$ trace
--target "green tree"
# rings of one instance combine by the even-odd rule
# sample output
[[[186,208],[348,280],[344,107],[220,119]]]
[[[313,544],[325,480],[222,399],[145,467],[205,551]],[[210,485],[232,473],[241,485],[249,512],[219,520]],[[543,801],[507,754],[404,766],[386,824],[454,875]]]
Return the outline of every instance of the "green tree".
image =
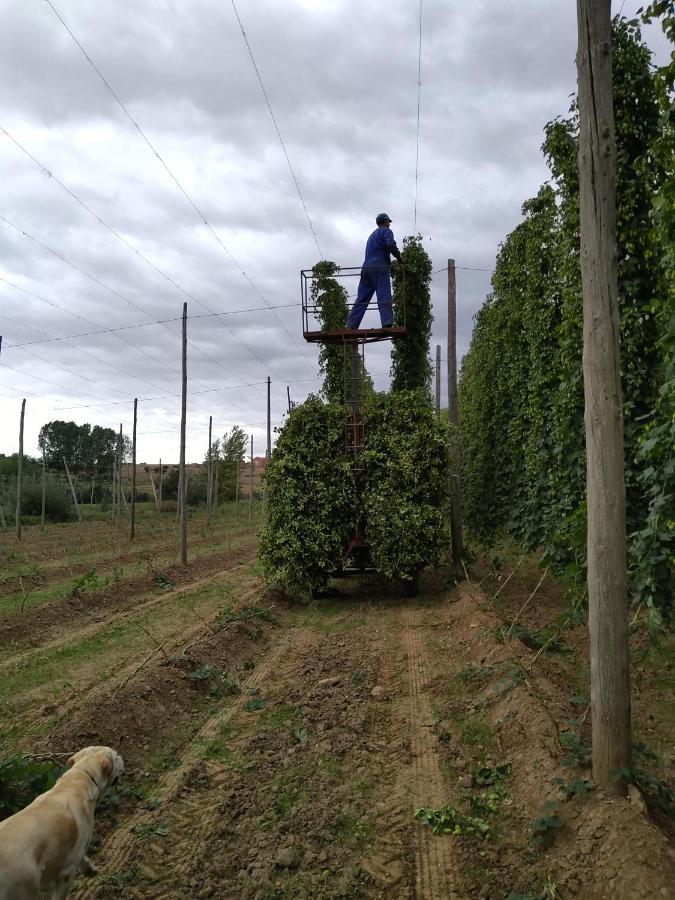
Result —
[[[242,428],[234,426],[231,431],[225,433],[219,445],[218,499],[229,500],[234,499],[236,490],[236,481],[238,464],[245,459],[248,441],[248,437]]]

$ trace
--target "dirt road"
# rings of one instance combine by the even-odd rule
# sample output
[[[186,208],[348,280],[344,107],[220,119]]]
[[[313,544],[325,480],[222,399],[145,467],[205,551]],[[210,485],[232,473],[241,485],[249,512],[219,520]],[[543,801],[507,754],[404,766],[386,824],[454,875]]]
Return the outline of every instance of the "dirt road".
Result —
[[[201,699],[192,732],[153,781],[129,746],[130,780],[140,788],[135,804],[122,796],[119,808],[109,807],[97,856],[101,875],[80,883],[77,898],[311,898],[315,897],[444,898],[569,897],[668,897],[675,869],[667,840],[630,801],[576,799],[555,809],[560,825],[531,829],[547,802],[561,797],[554,777],[572,778],[562,765],[558,723],[570,714],[568,699],[547,679],[526,672],[534,654],[518,641],[508,646],[494,639],[499,622],[476,587],[465,585],[447,591],[438,577],[428,579],[418,602],[382,593],[381,587],[349,588],[343,597],[298,608],[276,607],[214,639],[187,668],[219,661],[239,690]],[[460,835],[438,834],[414,814],[423,807],[445,812],[445,825]],[[155,708],[153,676],[148,675],[143,689]],[[151,716],[156,728],[171,736],[171,722]]]

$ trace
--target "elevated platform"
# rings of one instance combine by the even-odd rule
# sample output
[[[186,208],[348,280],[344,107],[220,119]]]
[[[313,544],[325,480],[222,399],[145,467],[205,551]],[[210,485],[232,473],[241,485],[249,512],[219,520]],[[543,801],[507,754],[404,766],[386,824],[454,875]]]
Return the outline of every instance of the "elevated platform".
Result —
[[[336,344],[353,343],[372,343],[405,336],[408,328],[401,326],[393,326],[388,328],[381,328],[351,329],[347,328],[331,331],[304,331],[303,336],[305,340],[311,343]]]

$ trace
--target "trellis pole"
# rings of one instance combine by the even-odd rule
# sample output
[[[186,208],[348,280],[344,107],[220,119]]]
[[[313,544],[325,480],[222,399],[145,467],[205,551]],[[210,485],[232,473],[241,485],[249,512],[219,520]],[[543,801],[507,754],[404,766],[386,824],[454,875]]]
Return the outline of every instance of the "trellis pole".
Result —
[[[163,479],[162,462],[161,457],[159,460],[159,474],[158,497],[158,516],[161,521],[162,503],[162,483]]]
[[[590,646],[593,780],[604,792],[623,793],[631,766],[631,719],[629,630],[628,614],[623,416],[620,367],[616,224],[616,152],[613,107],[611,9],[610,0],[577,0],[578,40],[577,58],[580,131],[578,152],[580,196],[580,252],[583,305],[583,362],[587,472],[587,573]]]
[[[80,524],[82,521],[82,517],[79,506],[76,493],[74,484],[69,471],[65,457],[63,459],[66,474],[70,488],[76,510],[77,517]]]
[[[187,392],[187,301],[183,304],[182,323],[182,350],[181,354],[182,370],[181,413],[180,438],[179,486],[180,506],[180,546],[181,564],[187,567],[187,483],[185,463],[186,449],[186,414]]]
[[[46,516],[46,467],[45,448],[43,444],[42,453],[42,468],[41,491],[41,531],[44,531]]]
[[[19,442],[19,449],[17,461],[16,507],[16,539],[21,541],[22,535],[21,506],[22,496],[22,478],[23,456],[23,448],[25,409],[26,402],[25,397],[22,401],[20,417]]]
[[[133,541],[135,534],[135,511],[136,489],[136,462],[137,448],[136,444],[137,438],[137,405],[138,401],[136,397],[134,400],[133,425],[132,448],[132,481],[130,502],[129,539]]]
[[[249,482],[248,514],[248,519],[250,524],[252,517],[252,509],[253,487],[253,469],[254,465],[253,460],[253,435],[251,435],[250,444],[250,459]]]
[[[436,416],[440,418],[441,400],[441,346],[439,343],[436,347],[435,385],[435,406]]]
[[[207,470],[207,523],[210,524],[211,520],[212,487],[213,472],[212,467],[212,417],[210,414],[209,419],[208,455]]]
[[[464,550],[463,543],[463,531],[461,515],[461,459],[459,437],[459,418],[457,384],[456,343],[456,272],[454,259],[448,259],[448,331],[447,354],[448,389],[448,417],[450,428],[450,477],[451,487],[450,506],[452,561],[454,573],[458,574]]]
[[[235,495],[235,518],[239,517],[238,516],[239,487],[240,471],[240,459],[237,459],[236,472]]]

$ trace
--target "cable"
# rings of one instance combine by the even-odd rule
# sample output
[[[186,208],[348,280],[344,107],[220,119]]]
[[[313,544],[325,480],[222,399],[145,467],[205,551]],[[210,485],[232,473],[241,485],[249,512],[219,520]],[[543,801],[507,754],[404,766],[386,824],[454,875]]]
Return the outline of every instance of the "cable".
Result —
[[[231,0],[234,11],[238,22],[256,75],[259,83],[285,157],[306,217],[308,224],[321,259],[323,259],[323,253],[301,192],[300,186],[292,165],[283,139],[266,90],[264,85],[249,42],[245,31],[236,5],[235,0]]]
[[[114,236],[117,240],[151,268],[165,279],[175,288],[195,303],[213,313],[209,307],[184,288],[170,276],[157,266],[132,244],[97,214],[77,195],[72,191],[50,170],[17,141],[1,124],[0,131],[6,135],[48,178],[54,182]],[[264,365],[269,366],[244,340],[225,324],[220,323],[254,356]],[[118,294],[116,294],[128,303],[148,314],[143,308]],[[227,371],[218,361],[208,356],[205,352],[200,350],[212,362]],[[268,301],[261,294],[262,300]]]
[[[455,265],[453,269],[457,269],[467,271],[478,271],[483,272],[494,273],[495,270],[490,268],[481,268],[477,267],[461,266]],[[433,271],[431,274],[433,275],[437,274],[441,272],[447,272],[449,267],[445,266]]]
[[[6,344],[5,348],[19,348],[36,344],[52,342],[56,342],[64,340],[72,340],[77,338],[95,336],[105,334],[115,334],[120,331],[146,327],[163,324],[170,322],[182,321],[182,316],[165,319],[108,328],[102,328],[98,330],[89,332],[83,332],[71,335],[57,336],[48,336],[43,340],[18,343]],[[268,310],[266,306],[247,309],[235,310],[223,313],[206,314],[187,317],[188,321],[215,317],[213,316],[230,315]],[[34,296],[38,299],[42,299],[29,291],[14,285],[6,279],[0,276],[0,281],[4,281],[19,290],[25,290],[25,292]],[[7,319],[15,324],[25,327],[31,328],[33,327],[22,323],[3,315],[2,317]],[[280,305],[276,308],[287,308],[299,306],[298,303]],[[65,312],[70,312],[55,304],[50,304],[65,310]],[[112,365],[104,361],[98,360],[107,365]],[[128,344],[138,350],[135,345]],[[41,330],[32,328],[33,330],[39,331]],[[76,318],[83,318],[80,315]],[[87,352],[80,349],[80,352]],[[70,313],[72,316],[77,314]]]
[[[123,103],[54,6],[51,0],[46,1],[63,26],[80,50],[135,129],[161,164],[221,247],[227,254],[243,276],[264,302],[271,306],[261,292],[246,273],[189,194],[131,115]],[[298,347],[302,355],[309,364],[313,365],[293,336],[288,331],[279,317],[275,314],[278,322],[289,337]],[[239,340],[257,357],[254,351],[244,343],[240,337],[233,332],[233,336]],[[181,291],[183,289],[176,285]]]
[[[145,309],[129,299],[96,277],[68,259],[38,239],[23,230],[5,217],[0,214],[0,221],[2,221],[77,271],[124,302],[148,316],[150,313]],[[187,341],[188,345],[217,365],[230,376],[243,380],[240,376],[228,369],[216,360],[211,359],[204,351],[191,341]],[[181,371],[167,364],[157,358],[150,356],[154,361],[175,373]],[[178,333],[167,326],[167,328],[174,337]]]
[[[421,66],[422,44],[422,10],[423,0],[420,0],[419,7],[419,39],[418,62],[418,88],[417,111],[416,159],[415,166],[415,190],[414,213],[414,227],[413,231],[416,232],[418,185],[419,146],[420,124],[421,92]]]

